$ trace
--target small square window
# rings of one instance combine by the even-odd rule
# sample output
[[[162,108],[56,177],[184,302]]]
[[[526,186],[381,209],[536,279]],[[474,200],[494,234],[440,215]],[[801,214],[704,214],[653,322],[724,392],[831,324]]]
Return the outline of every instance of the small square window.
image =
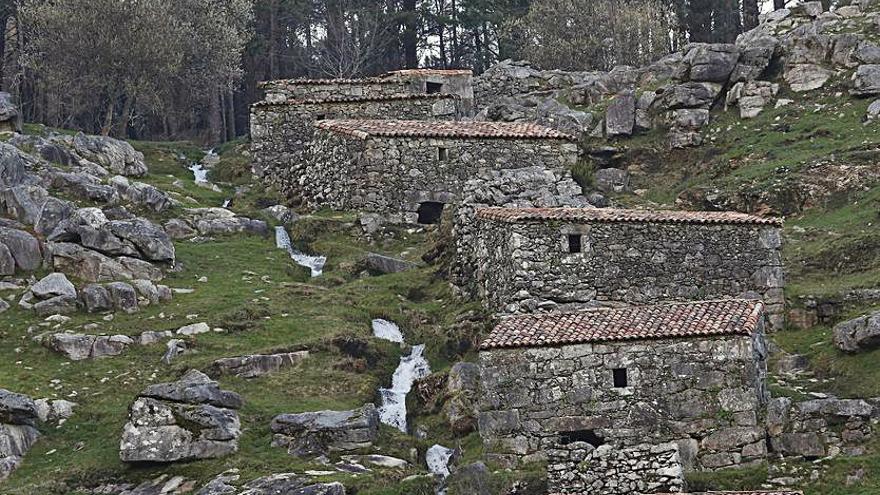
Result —
[[[318,114],[315,116],[315,120],[317,121],[321,121],[326,120],[327,117],[326,114]]]
[[[426,94],[440,94],[443,88],[443,83],[430,82],[426,82]]]
[[[626,388],[628,385],[628,377],[627,370],[624,368],[612,369],[613,379],[613,384],[615,388]]]
[[[568,242],[568,247],[569,253],[582,253],[583,249],[582,235],[578,234],[570,234],[567,236]]]
[[[447,161],[449,157],[448,149],[443,147],[439,147],[437,148],[438,152],[438,161]]]

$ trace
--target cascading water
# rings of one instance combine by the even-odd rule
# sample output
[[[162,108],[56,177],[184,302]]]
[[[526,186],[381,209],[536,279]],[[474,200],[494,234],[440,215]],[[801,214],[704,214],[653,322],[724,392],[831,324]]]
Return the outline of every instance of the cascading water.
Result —
[[[210,167],[219,162],[219,156],[213,149],[208,151],[200,162],[194,163],[188,168],[194,173],[194,178],[197,183],[208,183],[207,177]],[[207,163],[208,167],[205,167]]]
[[[425,345],[414,345],[408,355],[401,357],[399,365],[392,378],[392,387],[388,389],[380,388],[379,392],[382,403],[378,410],[381,423],[392,426],[405,433],[407,429],[406,395],[410,392],[415,381],[428,376],[431,372],[429,363],[424,356]],[[454,451],[439,445],[434,445],[425,453],[429,471],[441,480],[436,491],[437,495],[445,495],[445,480],[449,475],[448,465]],[[373,319],[372,324],[373,336],[396,343],[404,344],[404,339],[398,325],[393,322],[382,319]]]
[[[296,263],[310,269],[312,278],[322,275],[323,269],[327,259],[325,256],[311,256],[300,252],[293,247],[290,237],[285,228],[281,226],[275,227],[276,237],[276,246],[280,249],[285,249]]]
[[[399,328],[395,323],[382,319],[374,319],[372,322],[373,333],[375,337],[398,343],[404,343],[404,338]]]
[[[195,181],[198,183],[208,183],[207,179],[208,169],[204,168],[201,163],[194,163],[188,168],[193,172]]]
[[[426,453],[426,461],[429,471],[433,474],[438,475],[444,478],[450,474],[448,464],[454,452],[454,450],[436,444],[429,448]]]
[[[406,395],[411,391],[413,383],[418,379],[426,377],[430,374],[430,366],[424,356],[425,345],[415,345],[408,356],[401,357],[400,363],[392,378],[392,387],[388,389],[382,388],[379,392],[382,400],[382,404],[378,411],[381,422],[394,427],[403,432],[407,431]]]

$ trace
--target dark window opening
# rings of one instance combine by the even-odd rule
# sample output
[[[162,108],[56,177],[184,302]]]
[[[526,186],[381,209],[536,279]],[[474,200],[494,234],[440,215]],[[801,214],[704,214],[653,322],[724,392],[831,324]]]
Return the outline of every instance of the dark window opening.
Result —
[[[560,433],[560,444],[565,445],[577,442],[585,442],[597,448],[600,446],[605,444],[605,439],[597,434],[596,434],[594,430],[576,430],[578,431],[564,432]]]
[[[437,94],[441,93],[443,87],[443,83],[430,82],[426,82],[426,94]]]
[[[627,370],[624,368],[612,369],[613,377],[613,383],[615,388],[624,388],[628,386],[628,381]]]
[[[417,212],[418,214],[418,224],[438,224],[440,223],[444,207],[444,204],[439,202],[424,202],[419,205]]]
[[[568,249],[570,253],[581,253],[583,249],[582,240],[582,235],[576,234],[568,234]]]
[[[318,121],[321,121],[326,120],[327,117],[326,114],[317,114],[315,118],[317,122]]]
[[[443,147],[439,147],[437,148],[438,152],[438,161],[447,161],[448,159],[448,149]]]

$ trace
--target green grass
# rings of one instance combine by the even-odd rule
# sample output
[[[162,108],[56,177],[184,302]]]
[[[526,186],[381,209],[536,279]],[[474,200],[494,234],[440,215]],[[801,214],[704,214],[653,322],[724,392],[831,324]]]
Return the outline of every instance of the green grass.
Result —
[[[146,308],[134,315],[119,314],[107,323],[97,315],[77,315],[59,330],[76,329],[87,322],[98,321],[101,333],[137,334],[147,330],[172,330],[191,322],[206,321],[212,326],[226,328],[229,333],[201,335],[188,339],[193,352],[180,357],[170,367],[159,363],[165,346],[132,347],[122,356],[72,363],[30,340],[36,333],[47,331],[32,314],[15,307],[5,314],[0,327],[0,371],[5,387],[37,397],[66,397],[79,403],[75,416],[59,429],[44,428],[44,436],[29,453],[22,467],[3,485],[8,494],[68,493],[69,487],[109,480],[140,480],[167,473],[204,481],[231,467],[240,468],[244,480],[271,473],[321,468],[270,446],[269,422],[275,414],[324,409],[349,409],[375,400],[377,387],[387,386],[401,351],[397,346],[371,337],[370,320],[378,315],[398,321],[410,343],[427,342],[432,365],[441,370],[457,359],[450,351],[448,330],[457,315],[475,307],[455,301],[446,282],[432,275],[432,267],[381,277],[362,277],[355,267],[366,252],[373,251],[416,259],[430,247],[430,233],[405,234],[374,246],[358,241],[350,215],[326,215],[304,220],[292,232],[299,247],[330,255],[326,275],[313,280],[268,238],[235,236],[204,243],[179,242],[176,246],[183,272],[171,274],[164,282],[172,287],[195,288],[194,294],[178,294],[171,303]],[[240,453],[223,459],[156,467],[129,467],[118,460],[118,441],[129,403],[147,384],[173,380],[188,368],[207,369],[216,358],[293,349],[310,349],[313,355],[298,367],[254,380],[221,378],[222,387],[239,392],[246,399],[241,414],[243,430]],[[408,459],[410,448],[429,446],[385,427],[375,451]],[[365,493],[399,493],[391,490],[403,476],[424,471],[418,465],[401,473],[378,473],[358,479]],[[367,341],[370,365],[365,373],[348,364],[361,357],[345,355],[331,342],[340,335]],[[49,386],[52,379],[60,379],[62,388],[55,390]],[[335,475],[332,479],[351,481],[345,475]]]

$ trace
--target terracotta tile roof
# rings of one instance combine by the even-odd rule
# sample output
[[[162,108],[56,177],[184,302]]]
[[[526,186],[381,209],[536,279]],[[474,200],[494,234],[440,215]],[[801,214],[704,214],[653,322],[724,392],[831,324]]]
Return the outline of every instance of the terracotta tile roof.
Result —
[[[476,217],[483,219],[510,223],[557,220],[575,222],[610,222],[659,223],[733,224],[752,224],[782,226],[782,219],[770,217],[762,217],[736,212],[683,211],[663,210],[644,210],[601,208],[515,208],[489,207],[476,210]]]
[[[748,335],[756,330],[763,311],[763,302],[756,300],[727,299],[721,300],[664,304],[613,309],[603,308],[571,313],[530,314],[505,317],[481,344],[481,349],[556,346],[582,343],[732,335]]]
[[[387,75],[459,75],[471,75],[474,73],[469,69],[402,69],[404,70],[399,70],[388,72]]]
[[[318,99],[314,98],[298,99],[289,99],[284,102],[278,103],[272,103],[264,101],[255,102],[252,106],[257,107],[288,106],[292,106],[310,104],[360,103],[361,102],[384,101],[411,100],[424,100],[455,99],[457,96],[450,94],[399,94],[401,95],[379,96],[348,96],[344,95]]]
[[[473,121],[425,121],[381,120],[328,120],[315,123],[317,128],[346,134],[363,139],[369,136],[394,137],[476,138],[537,139],[558,139],[573,140],[573,137],[550,128],[534,124],[524,123],[491,122]]]

